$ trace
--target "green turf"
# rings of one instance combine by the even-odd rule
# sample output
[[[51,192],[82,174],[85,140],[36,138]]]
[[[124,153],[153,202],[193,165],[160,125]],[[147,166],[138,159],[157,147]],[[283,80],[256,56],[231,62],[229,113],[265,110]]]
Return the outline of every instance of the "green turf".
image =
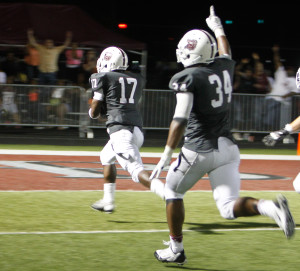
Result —
[[[0,235],[0,271],[13,271],[18,270],[27,271],[42,270],[73,271],[108,270],[151,271],[177,269],[176,265],[161,264],[155,260],[153,254],[154,250],[163,248],[162,240],[168,240],[168,235],[165,214],[164,202],[151,193],[147,192],[116,192],[117,210],[114,214],[108,215],[93,210],[88,206],[103,195],[101,191],[85,192],[59,191],[61,192],[0,192],[0,233],[7,232],[13,233],[30,232],[35,234],[19,234]],[[292,240],[286,240],[283,234],[269,218],[263,217],[242,218],[232,221],[225,220],[221,218],[216,208],[210,192],[189,192],[185,197],[186,217],[184,227],[184,241],[188,262],[182,269],[214,271],[216,270],[263,271],[299,270],[299,252],[300,242],[297,234]],[[0,145],[0,149],[64,150],[77,151],[99,151],[100,148],[91,147],[20,145]],[[248,149],[242,149],[241,154],[286,154],[295,155],[297,150],[278,150],[269,148],[256,150]],[[296,221],[300,221],[300,215],[298,211],[300,207],[299,195],[293,192],[284,193],[289,200],[292,212]],[[275,197],[275,193],[269,192],[242,192],[243,195],[249,195],[254,197],[271,199]],[[163,148],[141,148],[142,152],[161,152]],[[136,231],[159,230],[163,232],[118,232],[107,233],[108,230],[119,231]],[[52,232],[52,234],[36,234],[39,232]],[[69,233],[74,231],[82,231],[82,233]],[[59,234],[54,232],[66,232]]]
[[[0,202],[1,206],[0,219],[0,232],[29,232],[33,233],[44,232],[53,234],[18,234],[0,235],[0,271],[7,271],[60,270],[58,271],[75,270],[121,270],[140,271],[171,270],[179,267],[172,265],[162,264],[155,260],[153,254],[154,250],[164,248],[161,240],[168,240],[168,236],[164,202],[150,192],[135,192],[117,191],[116,196],[117,210],[112,214],[105,214],[91,209],[89,205],[102,196],[102,191],[68,191],[56,192],[0,192]],[[185,199],[186,215],[184,227],[184,241],[188,262],[183,268],[189,270],[238,270],[242,271],[253,270],[299,270],[299,252],[300,240],[297,233],[293,239],[287,240],[282,232],[273,221],[266,217],[241,218],[231,221],[223,219],[219,214],[212,198],[211,192],[188,192]],[[295,220],[300,222],[300,204],[299,195],[294,192],[286,192]],[[273,199],[277,194],[273,192],[242,192],[242,194],[260,198]],[[124,231],[159,230],[163,232],[104,232],[109,230]],[[66,233],[72,231],[84,231],[81,233]],[[58,235],[59,231],[67,231]],[[93,231],[103,231],[97,233]]]

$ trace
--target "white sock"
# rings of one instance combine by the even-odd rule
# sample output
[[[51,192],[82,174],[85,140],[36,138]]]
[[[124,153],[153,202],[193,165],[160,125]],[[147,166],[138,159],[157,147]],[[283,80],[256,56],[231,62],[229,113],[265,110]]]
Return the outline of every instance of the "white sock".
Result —
[[[164,183],[159,180],[160,179],[155,178],[151,180],[150,190],[159,196],[163,199],[165,199],[164,190],[165,186]]]
[[[275,204],[272,200],[266,200],[260,199],[257,205],[258,210],[261,215],[267,216],[273,219],[274,219],[276,211],[276,207],[277,208]]]
[[[173,252],[174,253],[176,254],[177,253],[181,252],[183,249],[183,241],[179,242],[175,240],[170,236],[170,245]]]
[[[116,187],[116,183],[104,183],[103,189],[104,193],[103,200],[107,202],[114,202],[115,192]]]

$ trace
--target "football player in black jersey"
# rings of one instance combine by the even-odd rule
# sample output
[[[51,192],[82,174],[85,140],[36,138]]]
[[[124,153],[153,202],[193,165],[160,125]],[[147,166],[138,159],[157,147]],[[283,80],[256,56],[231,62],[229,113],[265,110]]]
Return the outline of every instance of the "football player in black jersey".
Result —
[[[243,216],[265,215],[275,220],[278,225],[284,232],[288,239],[293,235],[295,226],[286,198],[282,194],[278,196],[276,201],[255,199],[250,197],[239,197],[240,183],[239,165],[240,161],[239,149],[232,138],[229,123],[229,108],[232,98],[232,85],[235,62],[231,58],[231,51],[220,18],[215,15],[214,6],[210,7],[210,15],[206,20],[208,26],[215,35],[217,42],[211,34],[204,30],[195,29],[187,32],[180,41],[176,52],[178,61],[183,64],[184,70],[176,74],[171,78],[169,86],[176,94],[177,102],[174,115],[169,130],[165,150],[151,176],[158,178],[162,169],[170,163],[172,153],[179,143],[184,135],[184,143],[177,160],[172,163],[167,174],[165,189],[167,220],[170,233],[170,241],[166,249],[156,250],[154,254],[158,261],[176,263],[182,265],[187,261],[184,251],[182,229],[185,213],[183,199],[186,192],[190,189],[206,174],[208,175],[217,207],[222,217],[232,219]],[[215,57],[218,49],[219,56]]]
[[[142,129],[142,118],[138,108],[138,103],[141,97],[144,84],[144,79],[140,73],[132,72],[127,71],[128,65],[128,59],[127,55],[121,48],[115,47],[107,47],[101,54],[97,62],[97,73],[92,74],[90,78],[90,83],[94,94],[89,112],[90,117],[94,119],[99,117],[103,107],[107,118],[106,125],[110,139],[103,149],[100,154],[100,159],[103,166],[104,180],[104,197],[92,205],[92,208],[109,213],[113,212],[115,208],[114,198],[115,192],[116,171],[115,162],[117,160],[124,170],[128,171],[132,177],[133,181],[139,182],[164,199],[164,183],[157,179],[150,180],[150,174],[144,168],[140,154],[139,149],[142,145],[144,140]]]

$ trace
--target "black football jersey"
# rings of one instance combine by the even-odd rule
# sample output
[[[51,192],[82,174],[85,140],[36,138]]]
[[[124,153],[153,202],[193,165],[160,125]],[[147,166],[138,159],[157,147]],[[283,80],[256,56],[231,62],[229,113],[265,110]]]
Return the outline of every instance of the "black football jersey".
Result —
[[[141,97],[145,82],[143,77],[137,73],[132,73],[125,71],[114,71],[112,72],[95,73],[91,75],[90,80],[91,87],[94,92],[103,92],[105,97],[103,103],[105,104],[107,120],[106,125],[107,127],[120,126],[137,126],[142,128],[142,118],[138,108],[138,103]]]
[[[187,91],[193,93],[194,97],[192,109],[189,117],[184,140],[184,147],[197,152],[207,152],[218,148],[218,137],[227,137],[233,140],[230,130],[229,121],[229,108],[231,101],[233,78],[235,62],[227,57],[217,57],[214,62],[204,66],[197,66],[186,68],[172,77],[168,86],[176,92],[182,92]]]

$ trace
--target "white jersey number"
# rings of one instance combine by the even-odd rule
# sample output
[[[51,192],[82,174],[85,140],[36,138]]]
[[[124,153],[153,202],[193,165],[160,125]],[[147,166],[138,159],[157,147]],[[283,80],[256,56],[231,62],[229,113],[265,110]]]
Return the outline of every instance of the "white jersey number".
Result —
[[[216,84],[216,92],[218,95],[218,99],[215,99],[211,100],[211,104],[213,108],[219,107],[223,105],[224,97],[223,98],[224,93],[228,95],[227,98],[227,102],[229,103],[231,102],[232,92],[232,86],[230,76],[228,71],[224,69],[223,74],[224,81],[223,84],[219,76],[215,74],[211,75],[208,77],[209,81],[212,85]]]
[[[119,82],[121,85],[121,94],[120,103],[125,104],[128,102],[133,104],[134,102],[134,96],[136,89],[137,84],[137,80],[134,78],[127,78],[121,77],[119,78]],[[130,94],[128,101],[127,100],[126,96],[125,96],[127,88],[126,89],[125,80],[126,78],[127,84],[132,84],[132,86]]]

